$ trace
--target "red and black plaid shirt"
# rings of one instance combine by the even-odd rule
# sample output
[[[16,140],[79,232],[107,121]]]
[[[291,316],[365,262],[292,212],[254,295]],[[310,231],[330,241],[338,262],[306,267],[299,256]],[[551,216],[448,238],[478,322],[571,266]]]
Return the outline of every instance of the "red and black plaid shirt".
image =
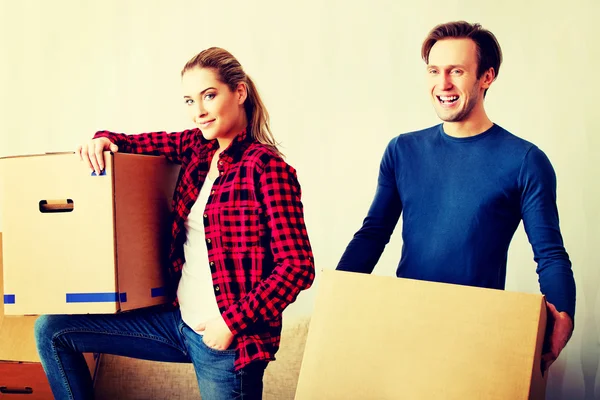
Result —
[[[315,276],[313,256],[304,221],[300,187],[295,170],[267,146],[257,143],[244,131],[236,136],[231,145],[219,155],[218,167],[219,175],[214,184],[203,216],[208,254],[208,261],[212,274],[214,292],[224,320],[235,337],[237,353],[235,365],[238,370],[256,360],[273,360],[279,345],[283,310],[294,301],[301,290],[310,287]],[[173,198],[174,215],[170,256],[170,273],[175,289],[179,280],[184,262],[183,244],[187,238],[184,224],[204,182],[213,156],[218,148],[218,142],[205,140],[198,128],[174,133],[159,132],[130,135],[101,131],[93,137],[106,137],[118,146],[121,152],[162,155],[173,162],[181,164],[181,170]]]

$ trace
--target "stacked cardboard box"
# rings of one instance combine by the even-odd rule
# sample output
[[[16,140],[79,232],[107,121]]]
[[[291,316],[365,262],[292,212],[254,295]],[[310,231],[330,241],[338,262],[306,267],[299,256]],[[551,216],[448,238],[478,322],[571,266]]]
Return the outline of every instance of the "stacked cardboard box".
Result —
[[[2,190],[2,216],[4,235],[0,235],[0,287],[4,305],[0,312],[0,398],[52,399],[52,395],[36,350],[33,328],[39,314],[113,313],[162,303],[166,300],[163,275],[168,247],[170,205],[179,167],[170,164],[162,157],[113,153],[105,152],[105,169],[100,177],[89,173],[73,153],[64,153],[0,158]],[[98,358],[85,353],[90,370],[94,372]]]
[[[170,229],[169,221],[171,201],[179,167],[168,163],[164,157],[137,155],[105,152],[105,171],[99,176],[92,176],[74,153],[64,153],[4,158],[0,160],[4,195],[2,201],[4,240],[4,312],[8,315],[111,313],[160,304],[166,301],[164,274],[167,257]]]
[[[0,399],[18,398],[25,398],[35,400],[45,400],[53,398],[49,385],[38,356],[35,344],[33,328],[37,316],[5,316],[2,309],[0,309]],[[86,360],[92,374],[94,375],[99,355],[85,354]],[[2,246],[0,246],[0,294],[2,294],[2,264]],[[2,236],[0,232],[0,245]]]

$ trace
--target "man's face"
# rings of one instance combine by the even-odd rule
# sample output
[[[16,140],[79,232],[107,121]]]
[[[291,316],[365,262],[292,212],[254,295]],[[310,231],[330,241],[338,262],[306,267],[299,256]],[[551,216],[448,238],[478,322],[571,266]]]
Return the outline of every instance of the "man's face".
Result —
[[[428,82],[432,100],[436,112],[439,118],[446,122],[463,122],[472,117],[472,111],[483,99],[483,91],[490,85],[477,78],[478,63],[477,58],[477,46],[473,40],[465,38],[450,38],[437,41],[432,48],[429,55],[429,62],[427,66]]]

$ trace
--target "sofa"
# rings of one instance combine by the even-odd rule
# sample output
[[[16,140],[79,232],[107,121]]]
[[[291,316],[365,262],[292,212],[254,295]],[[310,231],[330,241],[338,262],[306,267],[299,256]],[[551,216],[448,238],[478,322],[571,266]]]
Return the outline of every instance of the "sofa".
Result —
[[[194,370],[192,364],[156,362],[109,355],[102,355],[96,371],[95,392],[96,400],[104,400],[133,399],[174,400],[201,399]],[[265,372],[263,400],[281,400],[294,399],[299,374],[304,351],[310,318],[306,316],[284,316],[283,322],[280,348],[276,355],[276,361],[270,362]]]

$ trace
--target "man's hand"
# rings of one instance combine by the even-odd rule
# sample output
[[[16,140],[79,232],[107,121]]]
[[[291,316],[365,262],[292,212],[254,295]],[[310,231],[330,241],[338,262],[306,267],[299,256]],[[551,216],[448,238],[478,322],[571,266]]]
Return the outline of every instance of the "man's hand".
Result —
[[[216,350],[224,350],[228,349],[232,342],[234,337],[222,317],[220,316],[202,323],[196,327],[195,331],[203,333],[203,342],[209,347]]]
[[[570,338],[573,331],[573,322],[570,316],[565,312],[558,312],[555,306],[547,301],[548,316],[547,321],[547,327],[543,353],[542,358],[542,373],[544,374],[550,366],[558,357]]]

